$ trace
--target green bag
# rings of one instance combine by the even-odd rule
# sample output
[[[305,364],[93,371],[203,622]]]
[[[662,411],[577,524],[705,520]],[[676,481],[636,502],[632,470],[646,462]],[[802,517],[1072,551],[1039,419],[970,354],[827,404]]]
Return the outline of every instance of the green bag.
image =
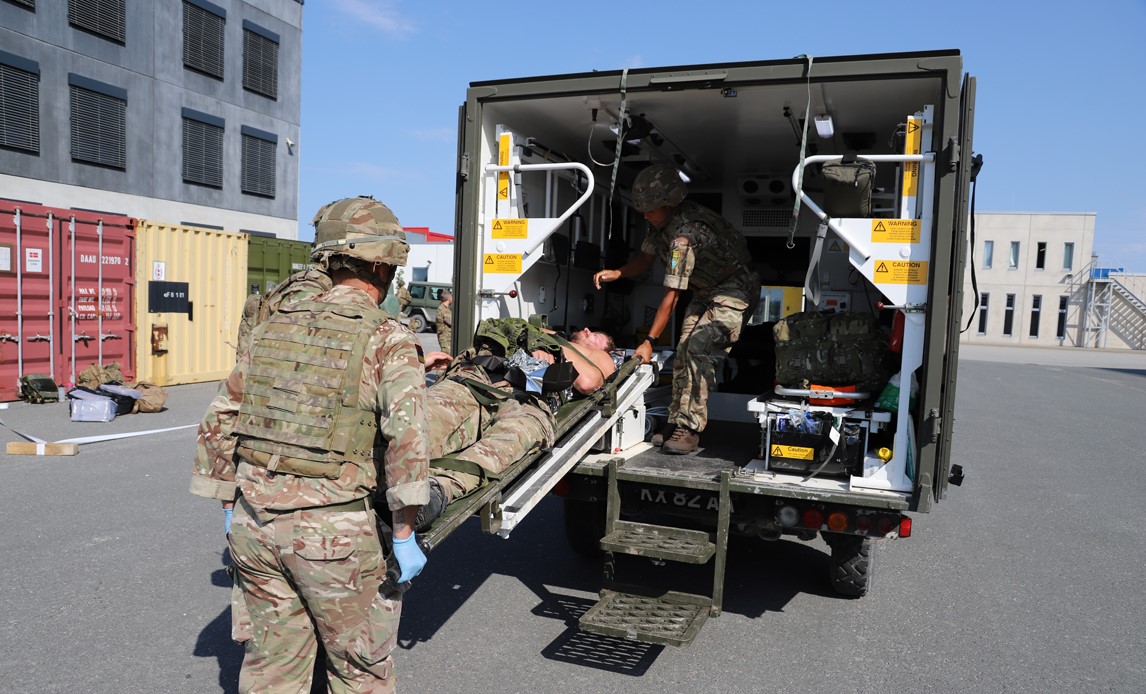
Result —
[[[805,389],[811,384],[830,386],[856,385],[860,391],[879,391],[896,369],[895,356],[888,347],[888,339],[874,314],[859,312],[803,312],[790,315],[774,326],[776,365],[776,378],[782,386]]]
[[[39,374],[30,374],[19,377],[20,392],[20,397],[28,403],[40,404],[59,401],[59,388],[51,377]]]
[[[825,179],[824,188],[824,211],[833,218],[866,218],[872,215],[871,198],[875,180],[876,168],[875,163],[865,160],[845,157],[842,161],[824,163],[822,170]]]
[[[520,318],[491,318],[480,321],[474,336],[473,345],[479,352],[484,348],[497,357],[508,357],[520,348],[531,354],[534,350],[542,349],[551,353],[558,357],[562,356],[561,346],[559,340],[528,321]]]

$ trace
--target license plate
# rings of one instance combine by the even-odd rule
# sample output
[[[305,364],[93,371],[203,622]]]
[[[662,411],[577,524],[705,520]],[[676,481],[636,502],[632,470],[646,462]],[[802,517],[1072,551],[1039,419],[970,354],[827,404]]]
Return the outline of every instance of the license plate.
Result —
[[[639,487],[639,500],[643,503],[648,503],[680,508],[708,511],[719,511],[719,495],[708,492],[699,492],[692,490],[679,490],[644,487]]]

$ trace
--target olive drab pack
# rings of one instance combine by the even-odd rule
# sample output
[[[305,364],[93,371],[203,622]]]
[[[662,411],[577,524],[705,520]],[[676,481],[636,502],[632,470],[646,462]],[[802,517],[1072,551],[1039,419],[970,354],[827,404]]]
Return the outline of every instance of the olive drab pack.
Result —
[[[367,345],[375,330],[392,317],[381,309],[304,300],[280,307],[278,312],[257,328],[253,336],[249,363],[244,372],[244,394],[234,430],[238,437],[237,454],[250,463],[273,471],[307,477],[339,478],[344,461],[364,466],[374,465],[378,433],[376,414],[359,407],[359,388]]]
[[[105,383],[123,384],[123,375],[119,362],[116,361],[106,365],[93,363],[78,374],[76,385],[94,389]]]
[[[530,355],[537,350],[544,350],[554,356],[554,363],[543,370],[541,391],[545,393],[563,391],[571,386],[578,375],[572,363],[565,359],[562,347],[567,341],[545,331],[527,320],[519,318],[490,318],[479,322],[473,341],[473,346],[477,353],[473,360],[493,375],[501,376],[518,388],[526,389],[530,378],[519,369],[506,367],[505,361],[519,349]]]
[[[779,321],[774,327],[776,362],[776,377],[780,384],[787,387],[806,388],[810,385],[837,386],[856,385],[860,391],[879,391],[895,370],[895,357],[888,347],[888,339],[874,315],[860,312],[817,312],[812,311],[793,314]]]
[[[842,161],[824,163],[822,170],[824,178],[824,210],[829,216],[837,218],[864,218],[872,216],[872,206],[871,202],[876,170],[876,166],[872,161],[845,157]]]
[[[138,413],[155,413],[163,410],[168,397],[166,389],[158,385],[147,382],[138,382],[131,387],[142,394],[135,402],[133,412]]]
[[[59,401],[59,388],[50,376],[39,374],[30,374],[19,377],[20,396],[25,402],[40,404]]]

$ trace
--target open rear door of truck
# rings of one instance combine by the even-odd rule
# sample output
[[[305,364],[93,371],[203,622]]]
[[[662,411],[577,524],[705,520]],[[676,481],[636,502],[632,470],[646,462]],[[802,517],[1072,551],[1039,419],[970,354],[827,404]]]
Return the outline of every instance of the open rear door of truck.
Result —
[[[958,145],[960,154],[957,160],[957,184],[952,254],[956,261],[952,263],[952,274],[949,279],[955,306],[962,307],[962,292],[967,243],[974,243],[973,234],[968,242],[968,220],[973,225],[970,203],[972,178],[978,167],[973,154],[973,125],[975,106],[976,77],[965,73],[962,86]],[[935,500],[939,502],[944,496],[952,476],[951,444],[953,433],[955,397],[960,334],[964,320],[961,310],[951,310],[948,317],[947,342],[942,389],[943,420],[946,424],[941,431],[936,472],[933,482]],[[960,473],[956,482],[962,482]]]

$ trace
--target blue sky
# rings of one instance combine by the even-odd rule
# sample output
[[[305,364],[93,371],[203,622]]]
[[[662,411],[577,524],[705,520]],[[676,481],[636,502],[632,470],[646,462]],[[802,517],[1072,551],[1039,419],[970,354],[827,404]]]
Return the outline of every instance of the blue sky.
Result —
[[[1096,211],[1096,250],[1104,261],[1122,263],[1128,271],[1146,272],[1146,0],[1015,2],[806,2],[597,2],[440,2],[409,0],[313,0],[304,6],[300,196],[300,239],[312,239],[309,220],[319,205],[347,195],[370,194],[390,205],[405,226],[427,226],[434,232],[453,233],[457,114],[469,82],[585,71],[787,58],[801,54],[840,55],[957,48],[964,54],[965,69],[978,77],[975,150],[986,157],[977,198],[978,211]]]

